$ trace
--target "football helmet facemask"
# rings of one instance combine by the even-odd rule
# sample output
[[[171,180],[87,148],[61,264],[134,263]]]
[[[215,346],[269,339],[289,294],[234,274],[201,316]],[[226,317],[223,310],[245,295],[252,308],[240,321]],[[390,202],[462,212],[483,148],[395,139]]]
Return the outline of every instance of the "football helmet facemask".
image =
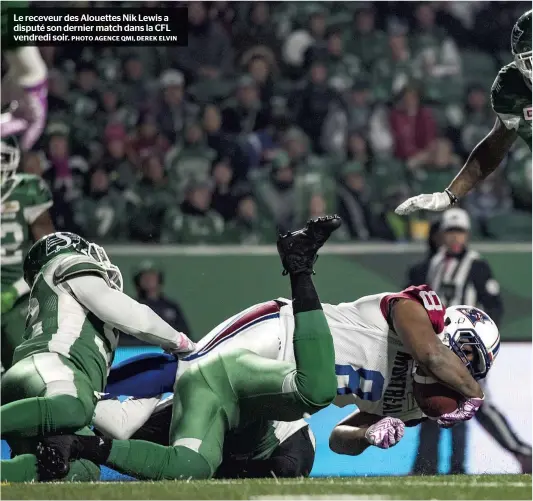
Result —
[[[532,11],[530,10],[520,17],[514,26],[511,35],[511,48],[515,63],[520,72],[531,81],[532,77]]]
[[[498,328],[492,319],[483,311],[475,307],[464,305],[446,307],[445,326],[443,334],[443,341],[463,362],[470,372],[474,379],[479,380],[486,377],[499,351],[500,345],[500,336]]]
[[[17,141],[14,136],[9,136],[1,139],[0,148],[0,180],[2,185],[14,176],[19,165],[20,161],[20,149]]]

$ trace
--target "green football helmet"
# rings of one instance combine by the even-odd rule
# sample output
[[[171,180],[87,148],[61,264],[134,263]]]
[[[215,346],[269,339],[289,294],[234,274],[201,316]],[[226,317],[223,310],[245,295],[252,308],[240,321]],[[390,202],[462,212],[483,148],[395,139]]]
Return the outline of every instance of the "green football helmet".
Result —
[[[9,136],[1,139],[0,148],[0,179],[2,185],[14,176],[19,165],[20,159],[20,150],[18,142],[14,136]]]
[[[532,10],[529,10],[520,17],[514,26],[511,35],[511,48],[515,63],[520,72],[527,78],[530,80],[532,79]]]
[[[112,264],[103,248],[96,244],[89,242],[76,234],[67,232],[57,232],[45,236],[38,240],[30,249],[24,261],[24,278],[28,285],[32,286],[38,274],[44,265],[60,254],[71,253],[77,253],[82,254],[93,259],[100,264],[106,271],[109,281],[113,288],[122,291],[123,287],[123,280],[122,275],[118,267]]]

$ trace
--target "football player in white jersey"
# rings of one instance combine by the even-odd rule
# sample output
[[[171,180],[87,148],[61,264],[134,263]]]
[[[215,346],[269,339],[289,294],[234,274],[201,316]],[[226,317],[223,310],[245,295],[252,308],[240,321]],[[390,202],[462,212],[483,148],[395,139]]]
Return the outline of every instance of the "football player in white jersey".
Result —
[[[354,302],[335,305],[323,304],[323,309],[333,337],[338,388],[335,404],[342,407],[353,403],[359,409],[338,425],[332,433],[330,445],[335,452],[352,455],[360,453],[370,445],[387,448],[396,444],[403,435],[405,426],[417,425],[425,416],[413,397],[413,373],[416,361],[429,374],[453,387],[466,397],[460,409],[451,415],[441,416],[439,422],[443,427],[471,418],[483,400],[483,393],[475,381],[485,377],[499,349],[499,332],[493,321],[483,311],[467,306],[455,306],[446,310],[435,292],[427,286],[409,288],[399,293],[385,293],[364,297]],[[223,322],[200,341],[195,352],[181,361],[178,370],[178,378],[199,360],[242,346],[263,357],[293,361],[292,336],[294,329],[294,318],[290,300],[280,299],[253,306]]]

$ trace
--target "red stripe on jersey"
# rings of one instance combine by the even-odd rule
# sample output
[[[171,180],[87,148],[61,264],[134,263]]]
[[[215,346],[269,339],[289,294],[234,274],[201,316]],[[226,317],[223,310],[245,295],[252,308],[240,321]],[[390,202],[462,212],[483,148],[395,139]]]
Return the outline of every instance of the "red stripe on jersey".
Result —
[[[382,298],[380,304],[380,308],[383,315],[391,327],[393,327],[390,315],[390,309],[391,301],[402,298],[416,301],[423,306],[429,318],[433,328],[436,334],[440,334],[444,329],[444,321],[446,309],[437,294],[427,285],[412,286],[398,293],[390,294]]]
[[[212,346],[213,346],[223,339],[229,336],[239,329],[245,326],[246,324],[251,323],[260,318],[267,315],[280,312],[280,305],[275,301],[270,301],[259,305],[255,308],[247,312],[225,328],[218,334],[205,346],[201,350],[202,352],[209,351]]]

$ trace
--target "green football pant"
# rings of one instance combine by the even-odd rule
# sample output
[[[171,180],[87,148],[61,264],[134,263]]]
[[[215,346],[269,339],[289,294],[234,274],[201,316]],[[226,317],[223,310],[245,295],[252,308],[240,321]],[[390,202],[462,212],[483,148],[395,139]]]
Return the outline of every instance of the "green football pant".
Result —
[[[12,442],[22,438],[64,433],[74,433],[90,424],[96,403],[96,394],[87,376],[78,370],[67,358],[55,353],[40,353],[17,362],[2,378],[1,385],[2,405],[0,409],[0,425],[2,438]],[[2,461],[2,481],[27,481],[37,478],[35,457],[31,454],[24,454],[13,459]]]
[[[337,381],[334,369],[334,352],[332,338],[322,309],[295,314],[294,348],[296,364],[267,359],[243,349],[222,354],[191,366],[177,381],[174,394],[173,417],[170,432],[170,447],[137,440],[114,440],[107,462],[108,466],[130,475],[143,479],[150,479],[211,478],[221,462],[225,435],[228,430],[237,428],[239,424],[254,421],[260,415],[262,419],[288,421],[293,421],[314,413],[330,404],[336,394]]]
[[[13,354],[15,350],[22,342],[25,330],[25,323],[27,314],[29,299],[29,294],[19,299],[11,310],[6,313],[1,315],[1,346],[0,357],[3,370],[7,371],[12,365]]]

